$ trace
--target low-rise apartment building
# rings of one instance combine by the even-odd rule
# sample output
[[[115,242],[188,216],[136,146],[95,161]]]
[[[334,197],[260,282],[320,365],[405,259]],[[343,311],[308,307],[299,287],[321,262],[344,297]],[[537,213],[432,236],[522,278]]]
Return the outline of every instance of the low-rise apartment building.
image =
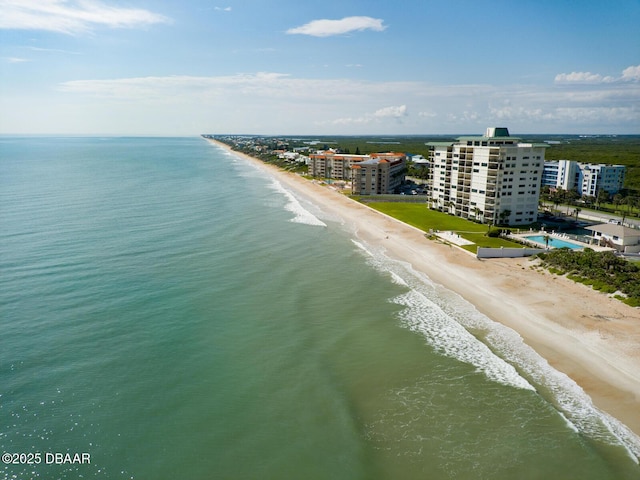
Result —
[[[361,155],[343,154],[330,151],[325,151],[309,155],[309,174],[314,177],[351,181],[353,194],[369,195],[393,193],[395,189],[403,183],[406,166],[406,155],[401,153],[375,153],[368,155]]]
[[[406,168],[406,158],[404,154],[390,153],[385,154],[371,154],[371,158],[353,165],[352,170],[352,193],[359,195],[391,194],[400,187],[404,179]]]
[[[324,151],[309,155],[309,167],[308,174],[315,177],[343,180],[351,180],[352,176],[352,168],[354,164],[370,159],[370,155],[357,155],[337,153],[330,151]]]

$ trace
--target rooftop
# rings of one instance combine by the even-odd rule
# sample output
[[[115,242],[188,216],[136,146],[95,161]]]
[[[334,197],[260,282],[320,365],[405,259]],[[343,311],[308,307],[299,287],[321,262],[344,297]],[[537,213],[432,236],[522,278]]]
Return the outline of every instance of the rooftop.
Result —
[[[634,229],[621,225],[606,223],[605,224],[601,224],[585,227],[585,229],[601,233],[606,235],[615,236],[621,238],[640,237],[640,230]]]

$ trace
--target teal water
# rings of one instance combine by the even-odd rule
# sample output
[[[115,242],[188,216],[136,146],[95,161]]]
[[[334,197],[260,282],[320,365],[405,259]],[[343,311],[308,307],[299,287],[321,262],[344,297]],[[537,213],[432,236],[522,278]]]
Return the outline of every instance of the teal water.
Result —
[[[577,244],[553,237],[549,237],[548,246],[554,248],[560,248],[579,249],[584,248]],[[532,236],[526,236],[525,238],[533,242],[546,246],[545,236],[541,235],[534,235]]]
[[[596,410],[582,391],[525,347],[516,334],[493,323],[460,298],[356,239],[349,229],[298,194],[289,191],[247,163],[198,138],[0,138],[0,453],[42,453],[41,464],[0,464],[2,478],[215,479],[638,479],[638,439],[616,421]],[[45,453],[90,453],[91,464],[45,464]]]

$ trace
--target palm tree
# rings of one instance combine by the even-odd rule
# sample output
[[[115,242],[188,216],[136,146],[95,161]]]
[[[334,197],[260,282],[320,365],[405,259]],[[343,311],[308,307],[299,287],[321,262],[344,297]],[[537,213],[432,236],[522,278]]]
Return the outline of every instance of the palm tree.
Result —
[[[447,201],[446,203],[445,201],[445,206],[447,209],[447,213],[451,213],[451,207],[456,205],[455,204],[455,203],[451,201]]]
[[[576,207],[575,209],[575,213],[576,221],[578,221],[578,216],[582,209],[580,207]]]
[[[501,225],[506,223],[506,219],[511,216],[511,210],[508,209],[504,209],[499,215]]]
[[[613,202],[615,207],[616,213],[617,211],[618,206],[623,203],[623,197],[622,195],[618,193],[613,196]]]
[[[551,199],[554,206],[554,210],[558,211],[559,204],[562,203],[562,200],[564,196],[564,190],[562,189],[557,189],[553,194],[552,198]]]
[[[609,193],[602,189],[598,191],[596,198],[596,204],[599,209],[601,205],[601,203],[605,203],[609,198]]]

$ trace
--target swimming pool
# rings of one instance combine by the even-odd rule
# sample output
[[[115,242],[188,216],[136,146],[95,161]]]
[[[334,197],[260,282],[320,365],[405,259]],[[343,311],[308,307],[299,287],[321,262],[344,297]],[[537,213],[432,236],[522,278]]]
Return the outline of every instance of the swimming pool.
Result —
[[[580,249],[584,247],[574,243],[569,242],[549,236],[548,246],[554,248],[559,248]],[[543,247],[546,246],[545,237],[544,235],[534,235],[532,236],[525,236],[524,238],[531,241],[542,245]]]

